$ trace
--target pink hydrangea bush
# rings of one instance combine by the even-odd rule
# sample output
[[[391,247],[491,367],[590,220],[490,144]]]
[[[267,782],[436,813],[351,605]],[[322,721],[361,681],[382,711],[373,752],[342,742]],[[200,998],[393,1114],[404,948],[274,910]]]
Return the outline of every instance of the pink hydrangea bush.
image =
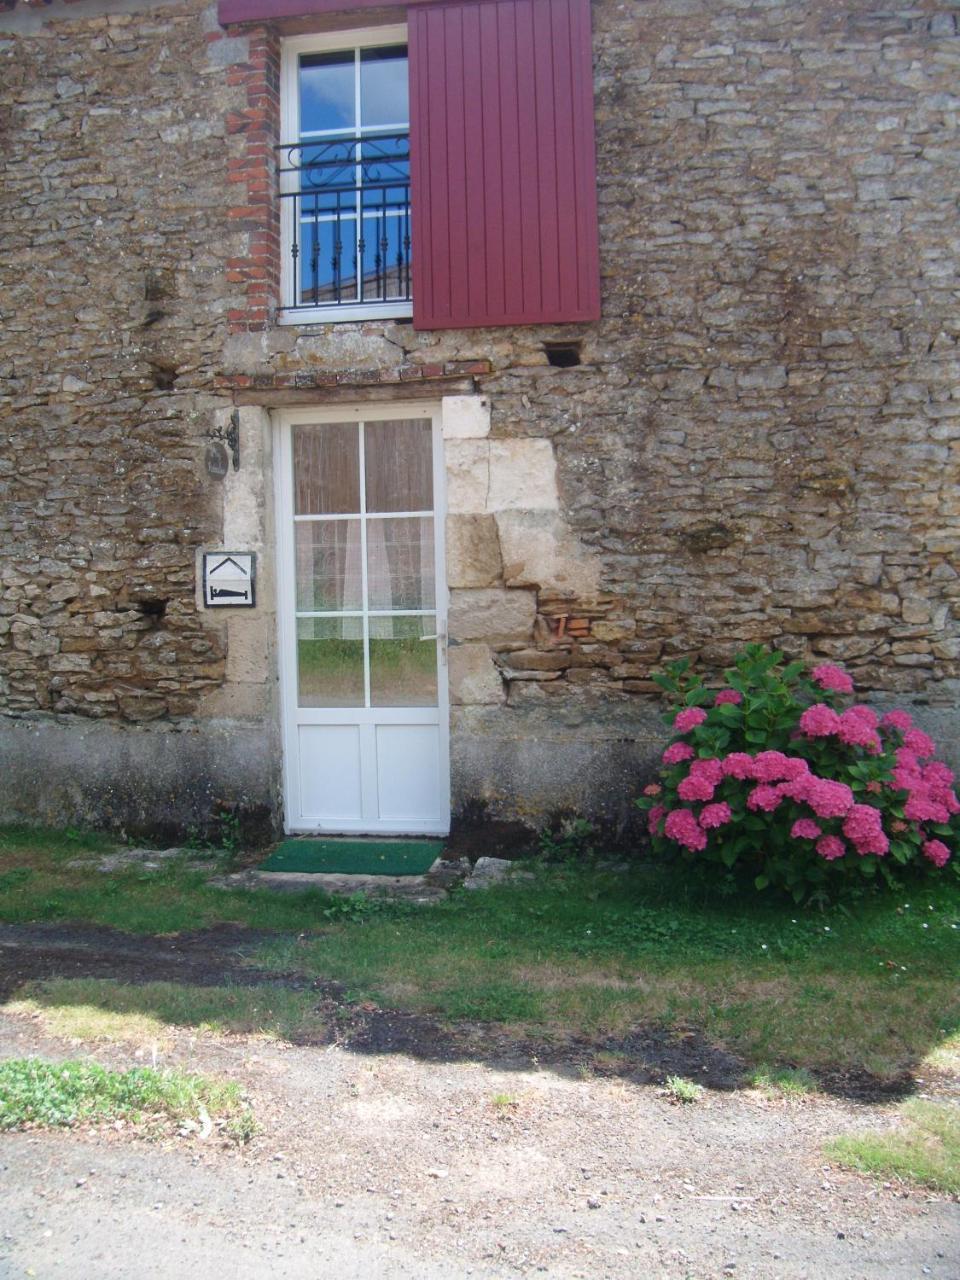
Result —
[[[740,653],[719,692],[690,675],[688,662],[676,663],[658,681],[675,703],[666,719],[675,736],[662,755],[658,780],[637,803],[647,811],[647,827],[654,849],[751,871],[758,889],[774,884],[800,900],[844,883],[879,877],[891,884],[899,883],[898,871],[911,868],[934,872],[960,869],[960,806],[953,771],[935,758],[936,746],[904,710],[892,710],[880,717],[871,707],[854,701],[853,678],[834,664],[820,664],[807,674],[801,662],[784,663],[783,655],[754,644]]]

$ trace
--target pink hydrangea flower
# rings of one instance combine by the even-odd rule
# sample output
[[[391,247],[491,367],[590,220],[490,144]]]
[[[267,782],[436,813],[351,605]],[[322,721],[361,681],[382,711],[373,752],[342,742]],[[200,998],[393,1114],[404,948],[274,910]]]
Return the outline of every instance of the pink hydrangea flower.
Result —
[[[789,770],[786,757],[782,752],[770,750],[758,753],[754,758],[754,777],[761,782],[771,783],[783,780]]]
[[[668,812],[665,823],[665,832],[668,837],[676,842],[693,851],[702,851],[707,845],[707,836],[698,823],[696,817],[690,810],[681,808]]]
[[[949,849],[942,841],[936,840],[928,840],[922,846],[922,851],[924,856],[940,869],[950,860],[951,854]]]
[[[810,775],[806,783],[804,798],[818,817],[825,819],[845,816],[854,805],[854,797],[851,788],[843,783]]]
[[[844,834],[853,844],[859,854],[874,854],[881,856],[888,852],[889,842],[883,830],[881,813],[871,805],[854,804],[844,820],[842,829]]]
[[[796,780],[809,772],[809,766],[806,760],[795,756],[789,756],[779,751],[762,751],[754,758],[753,775],[758,781],[770,783]]]
[[[690,774],[705,778],[714,786],[719,785],[723,778],[723,768],[720,760],[711,757],[695,759],[690,767]]]
[[[707,718],[707,713],[701,707],[691,707],[680,710],[674,718],[673,727],[679,733],[687,733],[704,722]]]
[[[819,779],[808,771],[800,774],[793,778],[777,785],[781,794],[797,802],[806,802],[808,791]]]
[[[912,729],[904,735],[904,746],[911,751],[920,759],[925,759],[935,754],[936,747],[931,738],[919,729]]]
[[[900,710],[892,710],[883,716],[881,722],[881,727],[886,728],[892,728],[904,733],[910,731],[913,726],[913,722],[911,717],[906,711]]]
[[[950,816],[950,811],[947,805],[933,798],[928,789],[921,785],[912,791],[904,805],[904,815],[908,820],[920,822],[929,821],[940,823],[948,823]]]
[[[742,694],[736,690],[728,688],[718,691],[715,697],[715,705],[719,706],[724,704],[735,705],[741,704],[743,700]]]
[[[808,737],[826,737],[836,735],[839,731],[841,720],[837,712],[823,703],[818,703],[806,709],[801,716],[799,722],[799,730]]]
[[[809,775],[810,771],[809,765],[807,761],[801,757],[793,756],[784,756],[783,777],[785,781],[790,782],[797,781]]]
[[[700,826],[704,829],[715,829],[732,821],[732,812],[728,803],[724,802],[716,802],[705,806],[701,811],[699,818]]]
[[[955,780],[955,774],[944,762],[934,761],[925,766],[923,773],[924,780],[933,785],[947,787],[952,787]]]
[[[745,780],[754,778],[754,757],[746,753],[740,752],[733,752],[726,756],[722,763],[722,768],[725,775],[741,780]]]
[[[899,790],[909,791],[923,782],[923,770],[917,757],[912,751],[905,747],[900,747],[895,754],[896,763],[891,776],[894,784]]]
[[[843,857],[846,851],[843,841],[835,835],[825,835],[818,840],[815,847],[818,854],[826,860],[831,861]]]
[[[664,752],[662,756],[662,761],[664,765],[670,766],[676,764],[693,757],[695,753],[693,748],[689,743],[683,742],[676,742],[669,745]]]
[[[655,836],[659,834],[659,826],[666,812],[664,805],[657,805],[652,807],[648,814],[647,823],[648,832],[650,836]]]
[[[846,718],[850,719],[855,718],[863,721],[868,724],[871,729],[876,730],[879,726],[879,721],[876,713],[870,706],[863,704],[855,704],[849,708],[843,714],[842,719]]]
[[[870,712],[875,724],[870,724],[870,719],[856,713],[856,707],[843,712],[840,718],[838,733],[839,739],[847,745],[881,749],[881,742],[876,730],[876,717]]]
[[[686,778],[682,779],[678,786],[677,791],[679,798],[687,802],[698,801],[708,801],[712,799],[715,791],[715,785],[704,775],[691,772]]]
[[[840,668],[832,664],[822,664],[812,670],[812,679],[824,690],[847,694],[853,693],[854,687],[851,677]]]
[[[791,838],[814,840],[818,838],[822,835],[822,830],[812,819],[798,819],[793,825],[790,832]]]
[[[747,798],[747,807],[754,811],[773,812],[782,803],[783,797],[779,788],[765,784],[760,784],[751,791]]]

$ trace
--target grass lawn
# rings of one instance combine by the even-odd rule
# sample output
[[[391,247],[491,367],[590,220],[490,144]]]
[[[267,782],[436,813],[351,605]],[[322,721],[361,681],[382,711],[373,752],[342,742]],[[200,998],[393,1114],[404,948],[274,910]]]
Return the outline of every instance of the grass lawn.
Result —
[[[180,1072],[138,1068],[125,1071],[110,1071],[90,1061],[45,1062],[34,1058],[0,1061],[0,1130],[46,1127],[69,1127],[90,1122],[122,1120],[154,1130],[169,1121],[210,1123],[217,1117],[237,1117],[244,1109],[238,1085]]]
[[[315,894],[295,896],[223,891],[206,887],[204,873],[173,866],[153,875],[133,869],[109,876],[66,864],[109,845],[89,837],[8,830],[0,835],[0,921],[86,921],[138,932],[168,933],[229,921],[279,933],[247,957],[261,967],[295,971],[344,983],[351,997],[454,1019],[492,1020],[549,1035],[619,1033],[646,1021],[702,1032],[753,1064],[758,1084],[803,1091],[803,1076],[784,1076],[783,1069],[865,1069],[882,1076],[923,1069],[960,1070],[960,886],[953,877],[916,886],[907,894],[866,899],[854,909],[804,910],[759,899],[724,898],[671,877],[641,870],[629,875],[557,869],[543,871],[533,882],[472,894],[464,892],[433,908],[366,907]],[[114,1018],[148,1016],[158,1024],[210,1026],[283,1035],[311,1012],[302,992],[284,1002],[230,988],[206,989],[194,998],[111,983],[83,987],[60,980],[29,996],[49,1019],[58,1009],[102,1009]]]
[[[918,1183],[944,1193],[960,1195],[960,1107],[913,1100],[904,1105],[895,1128],[884,1132],[870,1132],[837,1138],[826,1147],[827,1154],[846,1166],[882,1177],[896,1178]]]

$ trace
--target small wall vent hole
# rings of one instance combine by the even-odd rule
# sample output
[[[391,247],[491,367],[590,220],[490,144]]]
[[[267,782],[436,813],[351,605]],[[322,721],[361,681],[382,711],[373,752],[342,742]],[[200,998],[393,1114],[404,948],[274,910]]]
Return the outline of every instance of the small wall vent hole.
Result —
[[[548,362],[551,366],[559,368],[569,368],[579,366],[581,362],[580,343],[545,343],[544,348]]]

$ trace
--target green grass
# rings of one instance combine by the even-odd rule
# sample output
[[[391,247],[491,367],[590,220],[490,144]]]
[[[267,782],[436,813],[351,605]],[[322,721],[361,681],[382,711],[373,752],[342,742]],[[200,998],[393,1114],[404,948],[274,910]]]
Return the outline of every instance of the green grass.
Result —
[[[668,1095],[676,1101],[685,1104],[691,1104],[700,1101],[704,1092],[703,1086],[686,1078],[674,1075],[667,1078],[665,1082],[665,1089]]]
[[[773,1067],[763,1064],[748,1074],[748,1081],[751,1086],[771,1095],[783,1095],[789,1097],[799,1097],[813,1092],[817,1089],[816,1082],[809,1072],[805,1068]]]
[[[836,1138],[826,1148],[827,1154],[845,1166],[887,1179],[896,1178],[951,1195],[960,1195],[960,1106],[915,1100],[904,1105],[896,1128],[886,1132],[873,1132]]]
[[[289,1040],[322,1030],[323,1022],[315,1013],[316,996],[308,992],[292,991],[277,987],[207,987],[161,982],[131,985],[104,979],[54,979],[28,985],[3,1007],[6,1012],[38,1017],[47,1032],[77,1042],[121,1042],[138,1046],[165,1045],[170,1039],[170,1028],[186,1028],[212,1034],[242,1034]]]
[[[224,857],[211,857],[209,869],[187,870],[184,863],[197,857],[194,851],[152,873],[134,867],[105,876],[92,867],[71,868],[69,862],[113,850],[117,841],[95,836],[10,827],[0,828],[0,922],[84,921],[138,933],[175,933],[227,922],[265,930],[297,931],[316,927],[344,910],[343,902],[315,889],[301,895],[282,895],[268,891],[232,892],[208,886],[209,877],[226,866]]]
[[[115,1072],[88,1061],[47,1062],[33,1058],[0,1061],[0,1130],[42,1127],[70,1127],[90,1121],[127,1120],[134,1124],[193,1119],[206,1113],[209,1118],[238,1115],[243,1109],[240,1091],[237,1085],[179,1072],[139,1068]]]
[[[208,889],[204,874],[175,865],[149,876],[135,870],[111,876],[65,866],[86,838],[8,831],[0,834],[0,920],[79,920],[140,932],[167,933],[228,921],[278,932],[249,956],[254,964],[344,983],[348,997],[453,1018],[512,1024],[540,1035],[618,1035],[643,1022],[698,1032],[767,1070],[770,1089],[800,1092],[787,1071],[865,1068],[885,1077],[916,1068],[960,1072],[960,887],[954,877],[928,881],[899,896],[866,896],[854,907],[807,911],[750,895],[723,897],[712,887],[651,870],[626,875],[562,867],[540,872],[535,880],[475,893],[461,892],[431,909],[300,895]],[[58,986],[44,1008],[89,1006],[113,1015],[141,1013],[157,1022],[291,1035],[310,1012],[273,994],[270,1016],[252,1015],[241,1002],[267,1000],[262,992],[213,991],[178,1003],[154,983],[150,993],[120,998],[114,985],[93,993]]]

